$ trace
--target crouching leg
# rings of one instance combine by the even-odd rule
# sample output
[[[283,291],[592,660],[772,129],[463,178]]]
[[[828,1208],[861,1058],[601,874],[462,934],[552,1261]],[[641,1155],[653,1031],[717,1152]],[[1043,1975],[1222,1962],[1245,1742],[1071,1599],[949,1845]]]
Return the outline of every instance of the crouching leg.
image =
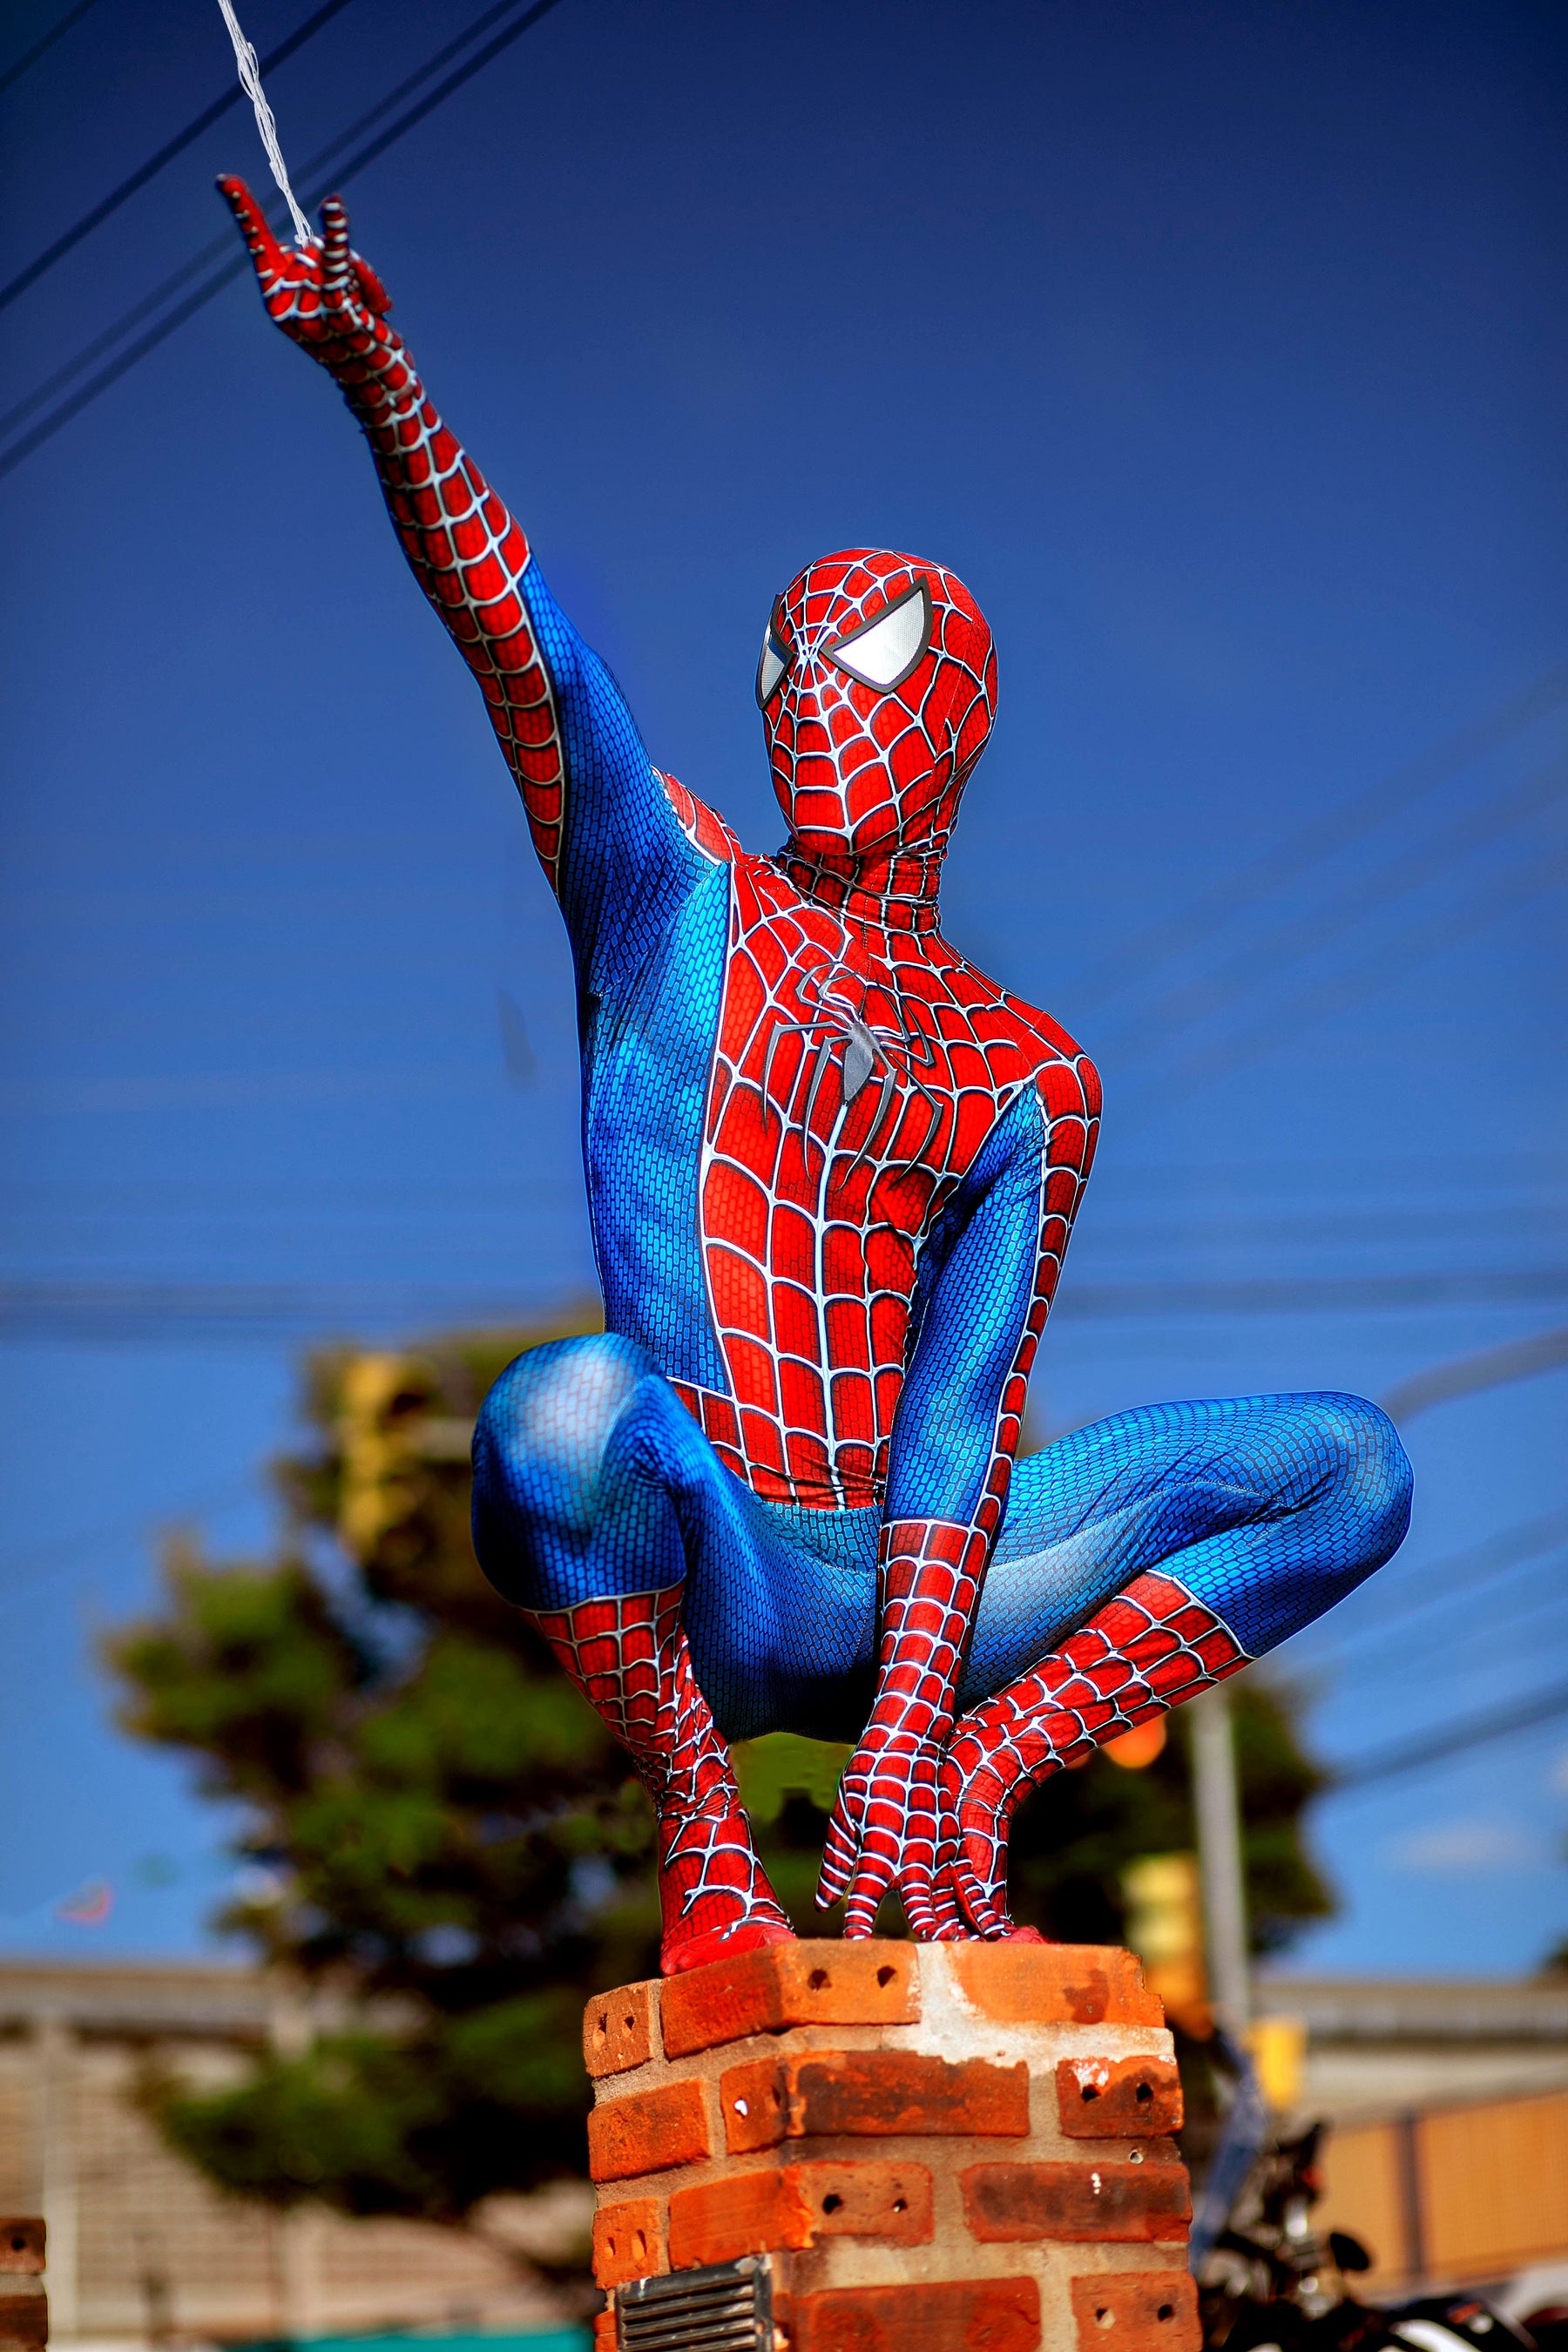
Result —
[[[1006,1909],[1006,1842],[1012,1816],[1030,1789],[1053,1772],[1085,1760],[1095,1748],[1226,1677],[1320,1615],[1393,1555],[1409,1526],[1411,1469],[1394,1427],[1376,1407],[1355,1397],[1324,1393],[1155,1406],[1112,1417],[1022,1463],[985,1592],[960,1717],[945,1754],[941,1790],[946,1837],[942,1933],[1016,1934]]]
[[[572,1678],[629,1753],[656,1808],[664,1929],[661,1965],[668,1975],[721,1955],[790,1938],[794,1933],[756,1856],[728,1750],[695,1677],[682,1618],[689,1543],[701,1540],[703,1482],[722,1475],[705,1438],[635,1343],[607,1334],[552,1343],[517,1358],[490,1390],[475,1433],[474,1534],[476,1552],[490,1582],[529,1613]]]

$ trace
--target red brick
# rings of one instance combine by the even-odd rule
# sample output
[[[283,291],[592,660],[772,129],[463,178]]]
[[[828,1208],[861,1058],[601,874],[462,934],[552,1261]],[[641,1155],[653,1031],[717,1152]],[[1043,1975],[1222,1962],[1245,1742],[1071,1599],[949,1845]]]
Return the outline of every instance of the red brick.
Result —
[[[830,2160],[732,2172],[718,2180],[675,2191],[669,2200],[668,2255],[671,2271],[735,2260],[745,2254],[808,2247],[822,2236],[843,2235],[905,2245],[930,2242],[934,2232],[931,2176],[925,2167]]]
[[[775,2298],[775,2319],[784,2322],[791,2352],[1036,2352],[1041,2341],[1038,2288],[1034,2278],[1021,2277],[947,2283],[840,2288],[805,2295]]]
[[[653,2052],[651,2000],[652,1987],[647,1982],[633,1984],[594,1998],[585,2008],[583,2036],[584,2063],[589,2075],[595,2079],[637,2067],[647,2062]]]
[[[46,2269],[46,2225],[41,2218],[34,2216],[0,2218],[0,2273],[38,2274]]]
[[[616,2320],[613,2305],[595,2315],[594,2322],[593,2352],[617,2352],[618,2338]]]
[[[668,2267],[663,2211],[659,2200],[643,2197],[600,2208],[595,2218],[593,2234],[593,2273],[597,2285],[608,2289],[628,2282],[665,2272]]]
[[[813,2236],[837,2235],[877,2238],[891,2244],[930,2243],[934,2232],[931,2171],[921,2165],[828,2159],[786,2168],[799,2185],[812,2217]]]
[[[1180,2077],[1173,2063],[1162,2059],[1137,2057],[1119,2060],[1088,2057],[1059,2062],[1055,2071],[1060,2127],[1068,2137],[1100,2138],[1163,2136],[1179,2131],[1184,2119]]]
[[[1079,2352],[1198,2352],[1201,2338],[1195,2283],[1187,2272],[1122,2271],[1073,2279],[1070,2289]]]
[[[793,2060],[760,2060],[726,2071],[720,2082],[727,2145],[732,2154],[775,2146],[787,2138],[839,2136],[1026,2136],[1029,2127],[1027,2067],[972,2060],[955,2063],[909,2051],[816,2053]]]
[[[1191,2212],[1189,2182],[1184,2166],[1110,2161],[990,2164],[969,2168],[960,2176],[966,2218],[973,2235],[983,2242],[1047,2240],[1084,2242],[1184,2242]]]
[[[721,2076],[720,2092],[727,2150],[731,2154],[751,2153],[778,2146],[788,2134],[789,2118],[786,2107],[789,2069],[784,2062],[772,2058],[754,2061],[728,2070]]]
[[[0,2346],[21,2346],[34,2352],[47,2344],[48,2337],[48,2300],[42,2291],[31,2292],[0,2297]]]
[[[785,2168],[766,2166],[674,2192],[669,2202],[669,2259],[672,2271],[735,2260],[747,2253],[806,2247],[812,2240],[812,2216],[798,2183]]]
[[[588,2117],[589,2170],[595,2181],[615,2180],[674,2168],[707,2158],[712,2153],[702,2084],[692,2078],[621,2096],[595,2106]]]
[[[848,1945],[836,1940],[816,1939],[770,1947],[721,1959],[664,1981],[660,1990],[660,2015],[666,2055],[677,2058],[754,2034],[814,2024],[878,2024],[915,2022],[920,2013],[915,1946],[882,1940]]]
[[[962,1999],[982,2016],[1002,2023],[1059,2022],[1163,2025],[1163,2012],[1158,1999],[1148,1990],[1134,1955],[1118,1948],[1085,1946],[1035,1946],[978,1940],[955,1942],[945,1947],[955,1986]]]

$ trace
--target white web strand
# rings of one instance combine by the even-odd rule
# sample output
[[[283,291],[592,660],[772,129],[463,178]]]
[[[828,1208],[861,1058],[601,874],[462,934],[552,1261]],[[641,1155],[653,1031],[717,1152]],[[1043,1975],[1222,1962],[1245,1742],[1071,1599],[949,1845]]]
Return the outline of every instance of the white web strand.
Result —
[[[274,115],[262,88],[257,52],[244,35],[230,0],[218,0],[232,41],[240,82],[253,107],[257,126],[275,181],[289,207],[293,222],[296,245],[305,248],[315,242],[309,224],[293,194],[280,146]]]

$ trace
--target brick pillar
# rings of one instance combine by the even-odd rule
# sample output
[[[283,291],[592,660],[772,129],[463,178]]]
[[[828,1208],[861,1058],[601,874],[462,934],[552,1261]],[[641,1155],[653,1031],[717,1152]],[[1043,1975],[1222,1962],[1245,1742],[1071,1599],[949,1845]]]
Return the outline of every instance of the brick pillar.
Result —
[[[610,2294],[595,2352],[623,2343],[805,2352],[1197,2352],[1197,2308],[1184,2258],[1190,2207],[1187,2177],[1170,2137],[1181,2123],[1180,2087],[1162,2011],[1130,1953],[1112,1948],[803,1940],[596,1998],[585,2012],[584,2048],[596,2098],[589,2126],[591,2170],[598,2186],[595,2275]]]
[[[46,2266],[47,2229],[42,2217],[0,2217],[0,2352],[43,2352],[49,2336],[48,2297],[42,2283]]]

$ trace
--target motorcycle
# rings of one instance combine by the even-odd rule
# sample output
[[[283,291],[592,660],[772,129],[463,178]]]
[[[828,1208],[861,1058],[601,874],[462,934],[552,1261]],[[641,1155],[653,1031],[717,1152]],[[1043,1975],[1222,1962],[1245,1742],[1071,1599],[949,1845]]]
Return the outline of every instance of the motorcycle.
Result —
[[[1469,2294],[1420,2295],[1389,2306],[1359,2300],[1348,2282],[1373,2267],[1368,2250],[1348,2231],[1319,2231],[1312,2215],[1324,2186],[1319,2158],[1326,2126],[1320,2121],[1293,2137],[1272,2137],[1248,2057],[1218,2036],[1217,2068],[1233,2081],[1229,2103],[1194,2221],[1192,2265],[1198,2279],[1205,2352],[1539,2352],[1533,2336],[1482,2299]]]

